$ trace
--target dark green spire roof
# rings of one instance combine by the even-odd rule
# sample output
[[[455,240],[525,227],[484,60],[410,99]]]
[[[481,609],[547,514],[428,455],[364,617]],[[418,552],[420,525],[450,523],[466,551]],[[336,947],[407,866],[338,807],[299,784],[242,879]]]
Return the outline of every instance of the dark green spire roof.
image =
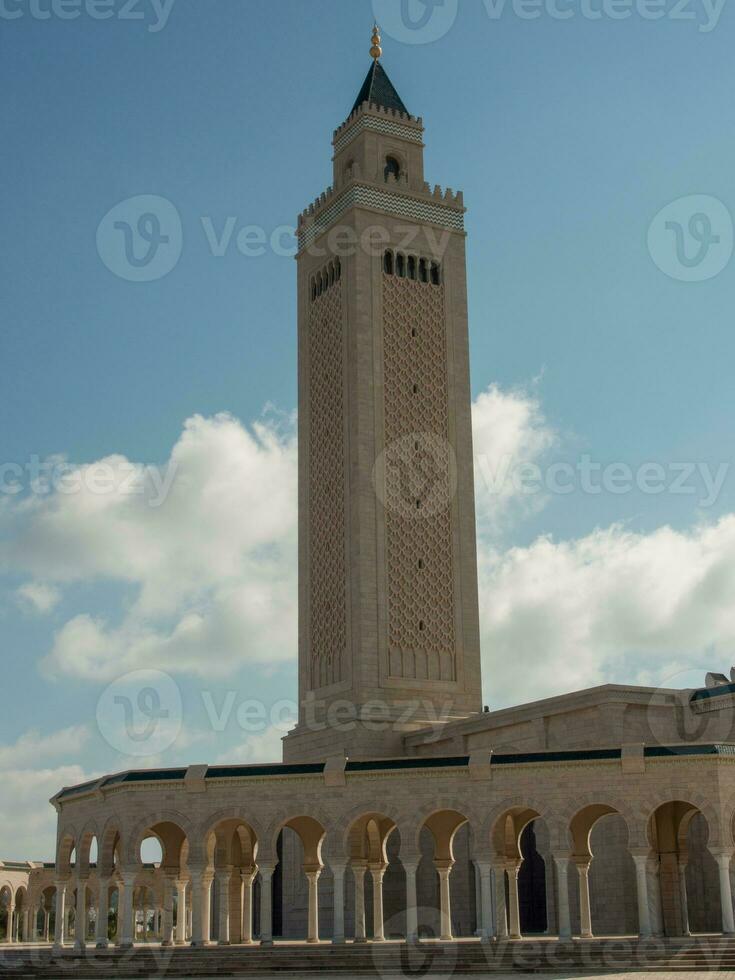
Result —
[[[366,101],[385,108],[392,109],[409,115],[408,111],[389,78],[379,61],[375,60],[371,66],[353,107],[351,113]]]

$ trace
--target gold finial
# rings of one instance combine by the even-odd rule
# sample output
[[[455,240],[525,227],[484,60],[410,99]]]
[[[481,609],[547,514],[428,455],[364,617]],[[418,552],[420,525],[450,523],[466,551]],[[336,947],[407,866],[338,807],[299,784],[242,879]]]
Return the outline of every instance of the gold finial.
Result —
[[[370,54],[373,59],[377,61],[382,56],[381,37],[377,23],[374,24],[372,39],[372,46],[370,50]]]

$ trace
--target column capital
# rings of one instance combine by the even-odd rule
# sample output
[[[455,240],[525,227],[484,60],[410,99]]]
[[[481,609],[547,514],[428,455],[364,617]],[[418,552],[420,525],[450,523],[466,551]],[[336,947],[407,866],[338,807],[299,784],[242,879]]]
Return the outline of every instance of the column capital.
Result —
[[[343,861],[331,861],[327,863],[333,876],[344,876],[347,868],[347,863]]]
[[[719,863],[726,861],[731,862],[734,852],[732,848],[724,847],[712,847],[708,849],[716,861]]]
[[[241,869],[240,872],[241,881],[245,884],[251,884],[258,873],[259,869],[258,865],[255,865],[248,869]]]

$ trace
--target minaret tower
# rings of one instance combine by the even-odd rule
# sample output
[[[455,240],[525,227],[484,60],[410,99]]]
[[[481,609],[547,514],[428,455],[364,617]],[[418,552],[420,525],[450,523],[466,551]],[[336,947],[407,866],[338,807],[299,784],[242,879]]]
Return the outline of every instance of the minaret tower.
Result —
[[[481,710],[481,695],[463,197],[424,181],[423,120],[410,115],[381,64],[381,40],[376,26],[372,40],[372,64],[348,119],[334,132],[333,183],[298,219],[299,463],[299,723],[284,741],[285,761],[319,760],[339,752],[364,758],[404,755],[402,735],[440,720],[455,720]]]

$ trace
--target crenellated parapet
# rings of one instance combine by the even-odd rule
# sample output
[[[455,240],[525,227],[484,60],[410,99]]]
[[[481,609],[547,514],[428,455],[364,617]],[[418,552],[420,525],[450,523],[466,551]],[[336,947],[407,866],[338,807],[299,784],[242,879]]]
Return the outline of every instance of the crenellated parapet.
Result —
[[[398,138],[423,147],[423,122],[421,118],[412,116],[394,109],[390,109],[366,102],[353,111],[346,121],[334,132],[333,139],[334,153],[336,157],[361,134],[367,130]]]
[[[351,207],[360,207],[386,213],[409,220],[429,222],[440,227],[458,231],[464,231],[464,216],[465,210],[463,192],[424,183],[422,190],[409,190],[405,179],[392,177],[380,182],[366,181],[355,172],[338,192],[331,186],[298,216],[297,233],[300,249],[307,247],[326,231]]]

